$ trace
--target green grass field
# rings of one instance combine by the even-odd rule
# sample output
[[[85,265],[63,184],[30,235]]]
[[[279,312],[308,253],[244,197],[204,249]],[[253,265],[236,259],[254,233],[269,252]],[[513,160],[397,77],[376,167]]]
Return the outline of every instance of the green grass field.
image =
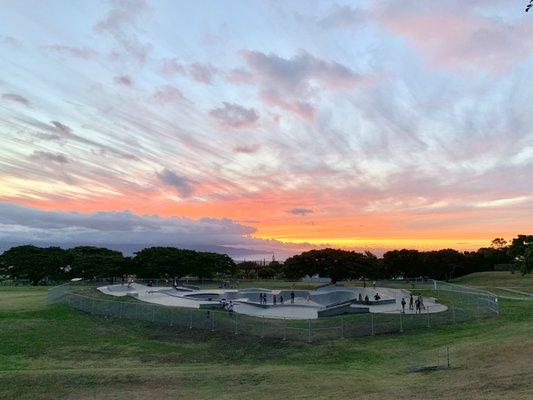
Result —
[[[533,295],[533,274],[522,276],[518,271],[513,274],[507,271],[496,271],[494,272],[482,272],[470,274],[466,276],[455,279],[454,283],[472,286],[475,287],[490,291],[500,296],[521,297],[526,297],[522,294],[527,293]]]
[[[315,399],[319,398],[410,399],[531,399],[533,391],[533,301],[501,300],[501,317],[474,322],[412,331],[400,334],[330,341],[311,344],[179,329],[126,320],[113,320],[85,315],[64,306],[45,307],[46,288],[0,288],[0,399],[156,399],[169,398],[192,399]],[[499,273],[483,273],[480,277],[468,276],[457,280],[485,288],[506,286],[529,287],[530,277],[512,276],[512,281]],[[425,372],[410,372],[412,368],[436,363],[438,353],[446,346],[450,346],[451,368]]]

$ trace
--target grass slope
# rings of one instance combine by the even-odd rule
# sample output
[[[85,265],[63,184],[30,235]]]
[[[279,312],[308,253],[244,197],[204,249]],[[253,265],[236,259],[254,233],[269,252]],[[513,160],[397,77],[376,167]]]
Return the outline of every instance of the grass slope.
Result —
[[[448,399],[530,399],[533,393],[533,302],[505,300],[501,301],[502,316],[483,321],[409,332],[402,334],[308,344],[174,329],[140,322],[113,320],[88,316],[62,306],[47,308],[43,306],[46,293],[42,288],[1,288],[0,296],[0,399],[140,399],[153,398],[208,399],[260,399],[269,398],[314,399],[320,398],[415,399],[443,398]],[[408,368],[435,362],[439,349],[448,344],[451,350],[452,369],[412,374]]]
[[[528,274],[523,276],[518,272],[512,273],[508,271],[495,271],[493,272],[482,272],[474,273],[454,279],[453,283],[476,287],[490,291],[500,296],[507,296],[520,298],[527,297],[526,293],[533,295],[533,274]],[[512,290],[505,290],[506,287]]]

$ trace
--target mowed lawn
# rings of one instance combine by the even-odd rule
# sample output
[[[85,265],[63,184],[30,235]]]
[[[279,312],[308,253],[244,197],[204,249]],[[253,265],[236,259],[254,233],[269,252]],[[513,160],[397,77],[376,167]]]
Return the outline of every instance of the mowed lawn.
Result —
[[[401,334],[313,343],[288,342],[227,334],[183,330],[145,323],[88,316],[63,306],[45,307],[46,288],[0,288],[0,399],[268,399],[315,399],[319,398],[370,399],[532,399],[533,393],[533,301],[501,300],[501,317],[476,322],[408,332]],[[452,368],[426,372],[411,372],[411,368],[435,363],[446,345],[450,347]],[[500,277],[495,273],[496,286],[502,286]],[[524,283],[513,281],[512,286],[521,287]],[[489,287],[484,274],[482,287]]]

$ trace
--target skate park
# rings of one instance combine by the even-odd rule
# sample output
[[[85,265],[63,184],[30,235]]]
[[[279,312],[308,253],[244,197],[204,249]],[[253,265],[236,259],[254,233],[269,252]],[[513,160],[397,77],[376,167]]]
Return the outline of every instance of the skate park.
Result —
[[[99,291],[107,295],[118,297],[130,296],[140,301],[173,307],[204,309],[227,309],[231,303],[231,312],[259,317],[286,319],[314,319],[346,314],[375,313],[395,314],[436,313],[446,311],[447,307],[431,297],[421,297],[422,305],[419,310],[409,306],[410,292],[405,289],[378,287],[356,287],[340,285],[328,285],[310,290],[280,290],[260,288],[234,289],[202,289],[198,287],[184,286],[170,287],[166,286],[156,287],[136,283],[111,285],[98,287]],[[406,303],[402,309],[402,298]]]

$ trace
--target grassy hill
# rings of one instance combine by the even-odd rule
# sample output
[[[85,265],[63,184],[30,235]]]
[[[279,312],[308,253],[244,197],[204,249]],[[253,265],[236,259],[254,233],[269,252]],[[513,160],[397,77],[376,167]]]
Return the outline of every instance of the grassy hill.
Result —
[[[139,322],[91,317],[62,306],[44,307],[46,290],[42,288],[0,288],[0,399],[141,399],[152,398],[209,399],[269,399],[276,398],[305,399],[330,398],[395,399],[459,398],[464,399],[531,399],[533,368],[533,302],[508,300],[501,300],[501,317],[481,321],[399,334],[309,344],[196,331],[180,330]],[[410,372],[412,368],[436,363],[446,345],[450,348],[452,368],[428,372]],[[501,286],[502,279],[497,272],[478,277],[472,276],[460,278],[481,287]]]
[[[533,297],[533,274],[528,274],[523,276],[518,272],[512,273],[508,271],[493,271],[491,272],[482,272],[474,273],[457,278],[453,280],[453,283],[476,287],[490,291],[500,296],[508,296],[520,298],[529,297],[524,293],[529,293]]]

